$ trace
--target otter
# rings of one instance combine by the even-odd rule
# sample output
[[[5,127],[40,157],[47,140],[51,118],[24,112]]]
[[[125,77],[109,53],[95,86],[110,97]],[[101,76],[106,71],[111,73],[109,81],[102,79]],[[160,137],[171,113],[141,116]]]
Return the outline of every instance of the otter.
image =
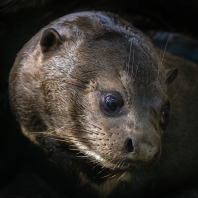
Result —
[[[49,164],[59,173],[52,176],[53,184],[64,194],[73,197],[136,197],[146,195],[159,196],[163,189],[177,189],[197,180],[198,135],[197,137],[198,125],[196,121],[198,98],[197,90],[198,80],[198,65],[156,49],[149,38],[139,30],[126,21],[113,14],[104,12],[81,12],[67,15],[58,19],[42,29],[26,44],[18,54],[9,76],[9,94],[12,110],[20,124],[22,133],[41,150],[46,157]],[[48,175],[52,174],[49,170]]]

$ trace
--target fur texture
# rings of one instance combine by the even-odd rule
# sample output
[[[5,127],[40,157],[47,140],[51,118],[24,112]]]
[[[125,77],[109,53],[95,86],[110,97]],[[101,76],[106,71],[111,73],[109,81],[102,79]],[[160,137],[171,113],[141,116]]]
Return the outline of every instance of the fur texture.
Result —
[[[198,75],[197,65],[156,51],[149,39],[140,31],[127,22],[112,14],[99,12],[84,12],[64,16],[44,28],[31,39],[18,54],[10,75],[10,100],[13,111],[21,126],[23,133],[43,151],[52,165],[60,171],[54,179],[59,181],[59,188],[74,196],[101,197],[130,197],[134,195],[142,196],[142,192],[147,193],[157,193],[164,188],[186,185],[188,180],[196,180],[197,170],[196,151],[198,139],[196,135],[198,127],[194,116],[188,116],[192,113],[197,115],[197,106],[198,96],[196,92]],[[101,106],[105,104],[101,98],[113,95],[119,97],[115,94],[120,94],[124,105],[119,114],[107,115]],[[164,108],[172,107],[172,114],[169,127],[165,130],[160,124],[164,119]],[[176,65],[179,69],[179,79],[172,83],[177,75]]]

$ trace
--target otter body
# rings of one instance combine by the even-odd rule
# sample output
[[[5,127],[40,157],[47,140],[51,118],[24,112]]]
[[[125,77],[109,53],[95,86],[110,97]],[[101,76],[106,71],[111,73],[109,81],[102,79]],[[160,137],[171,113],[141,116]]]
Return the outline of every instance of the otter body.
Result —
[[[42,150],[49,163],[59,173],[51,179],[58,183],[56,187],[72,197],[79,197],[83,194],[87,197],[131,197],[151,194],[156,196],[164,189],[169,187],[175,189],[196,180],[198,173],[197,169],[198,127],[196,120],[198,101],[197,87],[198,83],[198,69],[197,65],[179,58],[166,54],[154,48],[149,38],[140,31],[127,22],[112,14],[100,12],[82,12],[68,15],[57,20],[45,27],[28,42],[19,53],[10,74],[9,82],[10,101],[13,111],[21,126],[22,131],[36,146]],[[179,78],[176,78],[179,70]]]

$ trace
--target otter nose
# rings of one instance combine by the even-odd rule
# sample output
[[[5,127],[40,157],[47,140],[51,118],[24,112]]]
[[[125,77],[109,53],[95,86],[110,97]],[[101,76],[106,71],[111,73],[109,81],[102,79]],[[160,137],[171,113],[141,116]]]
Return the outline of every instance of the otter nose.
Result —
[[[133,143],[131,138],[128,138],[126,141],[126,145],[125,143],[126,147],[126,151],[127,153],[131,153],[134,152],[134,148]]]

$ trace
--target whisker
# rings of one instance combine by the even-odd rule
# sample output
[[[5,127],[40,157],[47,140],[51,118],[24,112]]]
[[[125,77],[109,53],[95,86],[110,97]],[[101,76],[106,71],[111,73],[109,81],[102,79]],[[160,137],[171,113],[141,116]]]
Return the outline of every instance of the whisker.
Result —
[[[100,177],[103,178],[107,178],[107,177],[111,178],[112,174],[113,174],[113,177],[116,176],[115,173],[109,173],[111,174],[107,174],[107,175]]]
[[[177,92],[175,94],[171,99],[172,100],[178,95],[181,89],[180,87]]]
[[[170,38],[170,34],[169,33],[168,38],[166,42],[165,48],[164,48],[162,57],[161,62],[163,63],[164,56],[166,51],[167,46]]]
[[[126,173],[126,170],[125,172],[116,180],[120,180]]]
[[[102,170],[97,173],[98,175],[106,170],[105,169],[104,167]]]
[[[94,124],[89,122],[90,123],[85,123],[95,127],[96,128],[100,129],[101,130],[103,129],[98,126]]]
[[[96,164],[96,165],[92,167],[92,170],[96,168],[96,167],[100,165],[98,164]]]
[[[118,164],[117,168],[118,167],[119,169],[123,161],[123,158]]]
[[[87,159],[89,157],[87,156],[75,156],[78,158],[83,158]]]
[[[133,70],[134,72],[134,60],[135,48],[132,53],[133,54],[132,65],[131,75],[130,76],[132,77],[134,73]]]
[[[117,176],[118,174],[117,173],[114,175],[109,177],[109,178],[113,178]]]
[[[135,82],[137,74],[138,68],[139,70],[139,65],[140,61],[138,59],[138,62],[136,66],[136,70],[135,74],[133,78],[134,82]]]
[[[130,47],[129,56],[128,63],[126,63],[126,70],[129,75],[130,60],[131,62],[130,58],[131,60],[131,51],[133,42],[133,38],[132,38],[130,43]]]

